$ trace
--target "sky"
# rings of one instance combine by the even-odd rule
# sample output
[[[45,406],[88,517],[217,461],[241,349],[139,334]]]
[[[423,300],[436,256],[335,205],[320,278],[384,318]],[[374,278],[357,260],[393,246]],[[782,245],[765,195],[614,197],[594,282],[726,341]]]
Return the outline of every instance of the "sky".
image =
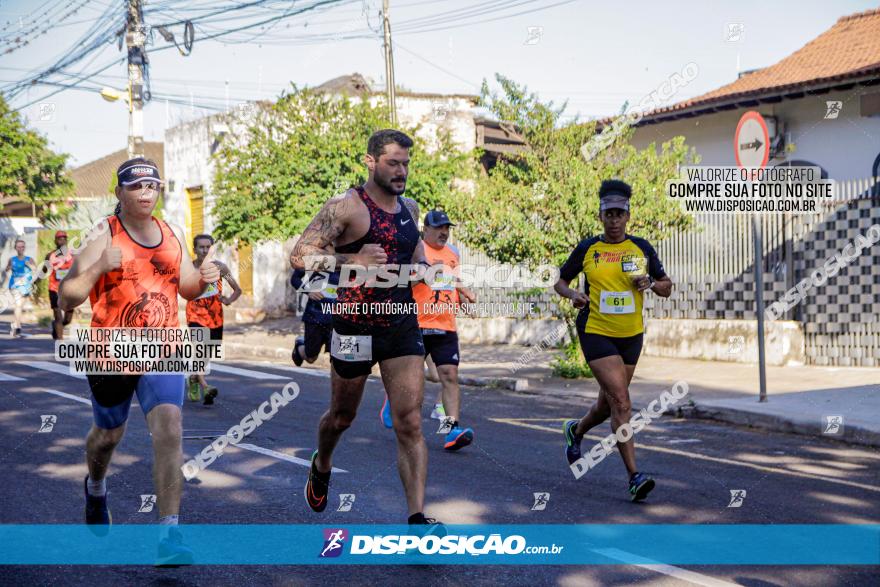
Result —
[[[670,103],[695,96],[735,80],[738,72],[772,65],[832,26],[839,17],[877,7],[875,3],[859,1],[822,2],[817,0],[774,2],[744,0],[737,2],[600,2],[589,0],[389,0],[396,84],[415,92],[478,94],[481,82],[500,73],[526,86],[546,101],[567,102],[566,117],[588,119],[619,112],[624,103],[636,104],[674,73],[695,62],[699,74],[670,99]],[[149,46],[152,99],[144,108],[145,140],[162,141],[166,128],[251,100],[275,98],[292,84],[312,87],[334,77],[358,72],[379,85],[384,84],[381,0],[341,0],[254,29],[215,39],[202,38],[259,20],[283,16],[320,0],[274,1],[222,15],[222,22],[197,25],[191,55],[157,48],[167,44],[157,33]],[[88,90],[66,89],[45,99],[60,86],[34,85],[10,100],[12,108],[20,108],[30,127],[47,136],[53,149],[70,154],[70,166],[77,166],[126,147],[129,117],[125,103],[103,101],[99,87],[125,88],[127,69],[115,42],[109,42],[51,82],[70,84],[77,75]],[[0,92],[77,50],[77,41],[90,28],[122,19],[122,0],[13,0],[0,2]],[[178,22],[242,3],[235,0],[144,0],[146,25],[163,25],[180,40],[184,27]],[[14,41],[26,32],[32,42],[20,48]],[[728,39],[731,26],[740,34]],[[94,72],[112,63],[102,74]]]

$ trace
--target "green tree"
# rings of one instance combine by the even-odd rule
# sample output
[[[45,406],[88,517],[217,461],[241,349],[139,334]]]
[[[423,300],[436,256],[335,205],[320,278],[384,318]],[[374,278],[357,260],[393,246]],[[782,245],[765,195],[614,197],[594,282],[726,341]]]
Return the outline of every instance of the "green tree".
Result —
[[[603,231],[598,216],[598,189],[603,179],[620,178],[633,186],[632,217],[627,231],[652,240],[660,239],[689,224],[690,218],[665,196],[665,182],[677,176],[679,166],[693,160],[694,156],[681,136],[665,142],[657,149],[654,143],[639,151],[627,142],[633,131],[627,130],[589,161],[581,154],[581,148],[596,135],[595,123],[562,122],[561,117],[565,107],[541,102],[536,95],[504,76],[496,75],[502,93],[492,93],[484,80],[480,105],[489,109],[497,119],[515,124],[529,146],[515,157],[502,157],[491,171],[477,178],[473,194],[452,196],[449,207],[458,222],[462,240],[470,246],[478,248],[500,262],[524,263],[532,267],[542,263],[562,264],[579,241]],[[575,312],[565,300],[560,306],[560,314],[568,321],[570,333],[574,334],[573,320]]]
[[[46,138],[36,132],[27,128],[18,113],[11,110],[4,98],[0,95],[0,205],[18,201],[32,202],[40,206],[67,199],[73,193],[73,183],[66,174],[65,167],[68,155],[56,153],[49,149]],[[51,216],[48,206],[38,208],[42,216]]]
[[[392,126],[384,104],[371,104],[369,100],[303,90],[294,87],[293,91],[271,106],[260,111],[241,133],[233,131],[216,152],[215,189],[219,199],[213,210],[217,220],[216,234],[223,240],[239,239],[251,243],[266,239],[285,239],[301,232],[327,199],[366,179],[366,169],[363,162],[367,139],[374,131]],[[430,151],[424,141],[415,138],[418,128],[400,128],[416,140],[411,153],[410,177],[407,187],[407,195],[414,198],[424,207],[442,204],[448,200],[455,178],[467,175],[471,162],[469,154],[459,152],[454,146],[449,133],[439,132]],[[242,124],[241,118],[229,120],[230,129]]]

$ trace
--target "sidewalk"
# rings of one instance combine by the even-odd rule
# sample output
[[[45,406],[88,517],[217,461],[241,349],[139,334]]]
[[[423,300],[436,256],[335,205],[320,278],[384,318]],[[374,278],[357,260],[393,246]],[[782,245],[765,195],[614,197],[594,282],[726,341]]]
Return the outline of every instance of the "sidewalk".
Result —
[[[880,447],[880,369],[806,366],[798,367],[767,366],[768,402],[758,403],[758,365],[642,356],[630,388],[633,403],[638,406],[646,405],[677,381],[685,381],[688,385],[691,404],[679,412],[682,416],[709,419],[770,430],[824,437]],[[598,385],[594,379],[574,380],[553,377],[550,363],[560,352],[556,350],[537,351],[523,346],[463,344],[461,349],[460,382],[465,385],[502,387],[514,391],[565,400],[584,409],[598,395]],[[257,356],[289,359],[294,337],[303,331],[299,318],[289,317],[249,325],[233,324],[227,327],[224,337],[228,356]],[[311,368],[329,369],[329,358],[324,353]],[[832,426],[825,434],[829,416],[843,416],[841,427]],[[527,352],[530,358],[524,366],[518,362]]]

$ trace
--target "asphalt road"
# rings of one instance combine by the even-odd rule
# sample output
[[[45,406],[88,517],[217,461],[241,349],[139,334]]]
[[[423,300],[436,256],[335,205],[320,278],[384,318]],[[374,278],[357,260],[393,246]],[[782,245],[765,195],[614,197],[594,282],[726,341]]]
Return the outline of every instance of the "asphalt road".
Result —
[[[620,524],[859,524],[880,522],[880,453],[821,439],[762,432],[708,422],[668,418],[657,420],[637,436],[639,466],[659,483],[646,504],[631,504],[626,493],[626,473],[616,453],[576,481],[564,461],[561,421],[580,415],[588,406],[563,399],[480,388],[463,388],[463,423],[476,429],[475,444],[457,453],[445,453],[427,402],[423,416],[430,453],[426,513],[446,523],[527,524],[609,523]],[[302,388],[299,397],[244,440],[251,448],[231,448],[185,489],[181,520],[183,524],[333,524],[406,523],[406,507],[396,469],[396,443],[392,432],[383,428],[378,417],[384,391],[378,379],[369,381],[359,416],[338,447],[333,465],[348,472],[334,475],[328,511],[317,515],[307,508],[302,493],[308,459],[314,449],[317,421],[329,402],[329,380],[322,370],[299,371],[287,363],[229,361],[208,378],[221,390],[215,407],[187,403],[184,412],[185,455],[188,459],[292,379]],[[0,585],[320,585],[347,584],[494,585],[867,585],[876,580],[877,567],[765,566],[471,566],[198,566],[176,569],[128,566],[0,567]],[[0,487],[1,523],[80,524],[83,515],[84,439],[92,420],[87,382],[64,374],[66,367],[52,362],[52,340],[43,335],[16,340],[0,337],[0,458],[5,481]],[[150,438],[138,406],[133,406],[126,436],[116,453],[108,480],[114,523],[154,523],[156,514],[139,512],[142,494],[152,494]],[[335,512],[340,492],[357,495],[350,512]],[[535,491],[551,494],[545,510],[532,511]],[[58,416],[51,433],[39,433],[42,415]],[[729,507],[731,490],[747,490],[741,507]],[[637,408],[653,398],[644,393],[634,400]],[[429,382],[427,396],[433,399],[437,388]]]

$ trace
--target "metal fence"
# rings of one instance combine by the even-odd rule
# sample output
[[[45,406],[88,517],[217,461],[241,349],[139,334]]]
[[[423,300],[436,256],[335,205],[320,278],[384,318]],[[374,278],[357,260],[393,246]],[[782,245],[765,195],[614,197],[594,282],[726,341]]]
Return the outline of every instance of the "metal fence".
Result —
[[[721,319],[755,319],[754,255],[751,215],[745,214],[696,214],[694,227],[654,244],[667,271],[676,284],[671,298],[645,297],[646,316],[657,318]],[[765,305],[778,299],[846,245],[880,220],[880,177],[835,183],[835,199],[812,214],[767,214],[760,218],[763,235],[761,258]],[[808,364],[829,365],[880,366],[880,246],[879,242],[825,284],[811,289],[806,300],[783,317],[801,322],[805,334],[806,356]],[[480,301],[508,303],[515,301],[534,302],[538,316],[549,317],[557,313],[553,290],[524,298],[504,289],[478,288]],[[488,255],[469,249],[464,243],[455,242],[461,253],[461,262],[482,266],[496,264]]]

